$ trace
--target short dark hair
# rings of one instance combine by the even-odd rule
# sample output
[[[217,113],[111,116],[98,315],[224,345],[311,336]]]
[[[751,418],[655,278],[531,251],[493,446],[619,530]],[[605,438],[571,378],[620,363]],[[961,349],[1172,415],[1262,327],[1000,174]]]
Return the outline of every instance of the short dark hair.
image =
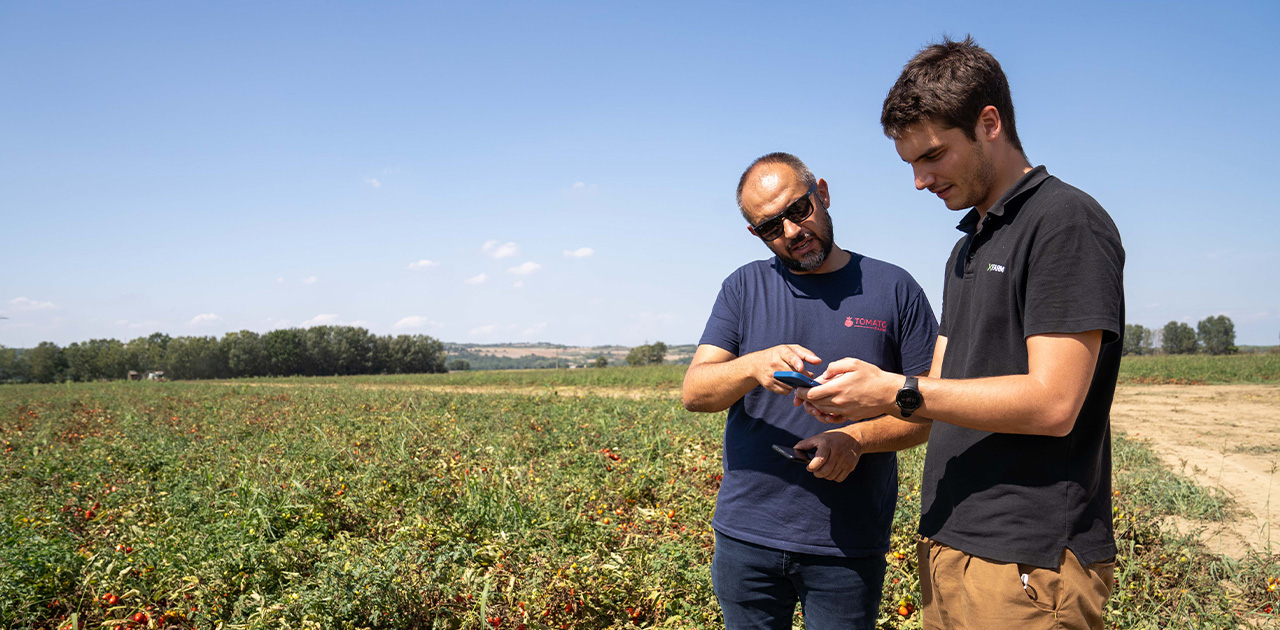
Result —
[[[927,46],[908,62],[884,101],[881,120],[885,135],[892,139],[898,139],[911,127],[921,123],[934,122],[946,128],[959,128],[971,141],[976,140],[975,127],[982,110],[987,106],[994,106],[999,113],[1003,129],[1012,146],[1025,155],[1016,131],[1014,109],[1007,78],[997,60],[973,40],[972,36],[967,36],[959,43],[944,36],[942,43]]]
[[[783,164],[791,168],[801,180],[801,184],[806,188],[816,183],[816,178],[804,162],[794,155],[784,152],[773,152],[756,159],[744,170],[737,185],[736,196],[737,204],[744,218],[749,220],[746,210],[742,203],[742,193],[748,177],[757,167],[772,164]]]

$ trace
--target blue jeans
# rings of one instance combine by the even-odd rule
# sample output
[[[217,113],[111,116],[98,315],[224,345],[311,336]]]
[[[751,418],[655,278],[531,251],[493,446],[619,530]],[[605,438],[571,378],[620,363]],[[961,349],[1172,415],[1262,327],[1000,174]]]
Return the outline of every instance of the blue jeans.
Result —
[[[798,600],[807,630],[841,629],[873,630],[878,612],[886,566],[883,555],[852,558],[825,556],[783,551],[735,539],[716,532],[716,544],[712,567],[713,588],[720,604],[727,630],[763,629],[790,630]]]

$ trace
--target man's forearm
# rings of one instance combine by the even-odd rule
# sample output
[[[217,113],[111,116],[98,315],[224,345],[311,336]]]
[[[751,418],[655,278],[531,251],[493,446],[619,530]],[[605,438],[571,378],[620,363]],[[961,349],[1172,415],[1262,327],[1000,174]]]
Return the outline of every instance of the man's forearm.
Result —
[[[713,345],[699,345],[684,380],[682,394],[684,406],[691,411],[715,412],[727,409],[758,385],[777,394],[789,394],[793,388],[771,378],[774,372],[780,370],[804,370],[807,364],[818,364],[821,360],[809,350],[797,344],[784,344],[746,354],[740,357]]]
[[[708,363],[693,365],[687,370],[682,387],[682,400],[686,409],[697,412],[716,412],[726,410],[752,389],[758,385],[749,368],[740,357],[726,362]]]
[[[924,403],[913,416],[990,432],[1058,436],[1070,433],[1089,389],[1100,346],[1101,330],[1083,333],[1034,335],[1028,338],[1028,374],[968,379],[920,378],[918,384]],[[831,364],[824,376],[826,384],[808,391],[806,398],[818,411],[847,418],[858,418],[881,414],[901,415],[894,401],[897,390],[903,386],[904,378],[857,359],[843,359]]]
[[[894,452],[906,449],[927,442],[932,425],[930,421],[905,421],[889,416],[882,416],[877,418],[850,424],[838,429],[847,433],[858,441],[861,447],[861,453]]]

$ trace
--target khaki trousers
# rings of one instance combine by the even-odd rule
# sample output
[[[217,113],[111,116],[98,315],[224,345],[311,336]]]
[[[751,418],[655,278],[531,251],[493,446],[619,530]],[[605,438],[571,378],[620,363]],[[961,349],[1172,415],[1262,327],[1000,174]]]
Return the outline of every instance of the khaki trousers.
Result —
[[[1062,629],[1097,630],[1103,628],[1102,610],[1113,589],[1115,559],[1082,566],[1073,553],[1065,549],[1057,569],[1046,569],[1022,564],[991,561],[971,555],[928,539],[922,539],[917,545],[922,600],[922,622],[925,630],[1058,630]]]

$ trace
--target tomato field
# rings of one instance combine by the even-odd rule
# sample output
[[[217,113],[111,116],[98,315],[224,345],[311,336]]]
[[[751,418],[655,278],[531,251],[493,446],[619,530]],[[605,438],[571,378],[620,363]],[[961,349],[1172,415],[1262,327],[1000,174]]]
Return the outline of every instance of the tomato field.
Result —
[[[650,368],[406,376],[151,383],[133,382],[0,386],[0,626],[20,628],[121,627],[176,628],[714,628],[721,625],[709,574],[713,540],[709,524],[719,480],[723,414],[690,414],[679,404],[680,365]],[[1277,588],[1274,557],[1227,561],[1162,528],[1157,517],[1229,518],[1231,502],[1168,472],[1139,443],[1116,439],[1116,523],[1121,555],[1108,615],[1113,628],[1232,627],[1241,619],[1272,623]],[[885,628],[919,628],[914,545],[923,449],[902,453],[900,496],[880,623]]]

